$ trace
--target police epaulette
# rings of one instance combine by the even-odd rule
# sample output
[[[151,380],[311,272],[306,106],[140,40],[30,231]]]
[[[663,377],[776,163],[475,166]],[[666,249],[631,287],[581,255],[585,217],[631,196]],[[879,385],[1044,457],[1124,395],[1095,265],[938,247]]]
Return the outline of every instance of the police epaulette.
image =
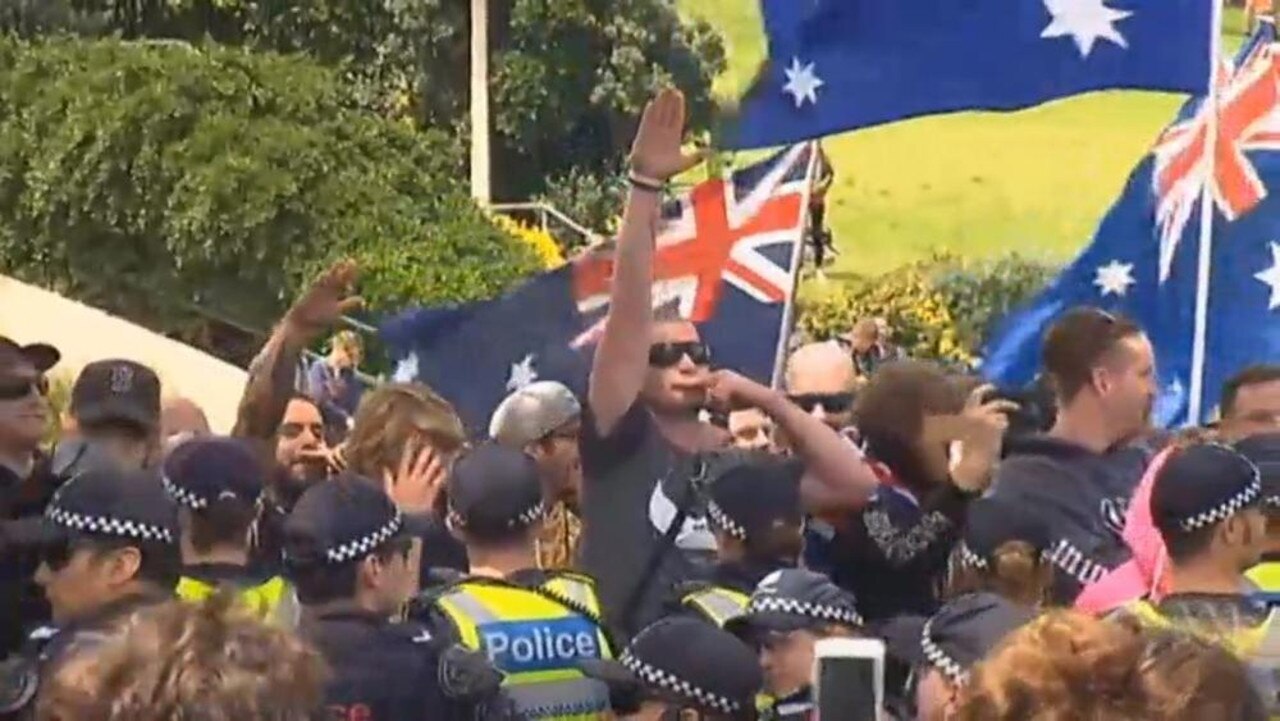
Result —
[[[555,579],[565,579],[582,583],[588,584],[594,588],[597,584],[595,579],[591,576],[580,572],[569,570],[558,569],[545,571],[548,578]]]

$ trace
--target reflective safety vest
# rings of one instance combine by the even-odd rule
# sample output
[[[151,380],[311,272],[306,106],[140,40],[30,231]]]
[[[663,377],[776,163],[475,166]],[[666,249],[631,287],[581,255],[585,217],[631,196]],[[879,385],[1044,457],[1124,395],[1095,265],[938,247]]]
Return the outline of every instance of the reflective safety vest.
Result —
[[[441,591],[433,604],[451,620],[464,647],[485,653],[496,668],[505,674],[503,689],[524,718],[563,721],[594,721],[611,717],[609,691],[604,683],[585,676],[577,667],[583,659],[613,659],[613,651],[599,621],[600,607],[591,579],[570,574],[556,574],[540,587],[542,592],[499,581],[484,579],[467,579]],[[583,609],[593,615],[583,614],[571,606]]]
[[[749,595],[730,588],[718,586],[707,586],[687,593],[679,599],[682,605],[693,610],[720,628],[724,628],[729,621],[745,613],[750,599]]]
[[[292,629],[297,627],[300,616],[300,606],[292,585],[280,576],[274,576],[261,583],[236,588],[236,596],[238,601],[254,611],[264,620],[281,628]],[[210,597],[220,586],[198,578],[182,576],[176,588],[176,595],[184,601],[198,603]]]
[[[1251,568],[1245,575],[1258,589],[1254,596],[1273,607],[1280,606],[1280,561],[1266,561]]]

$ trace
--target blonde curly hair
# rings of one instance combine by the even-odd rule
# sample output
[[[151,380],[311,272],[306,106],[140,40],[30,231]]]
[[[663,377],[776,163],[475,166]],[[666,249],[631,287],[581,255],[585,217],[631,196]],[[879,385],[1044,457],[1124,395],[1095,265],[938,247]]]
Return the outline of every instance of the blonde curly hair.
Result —
[[[426,385],[415,383],[389,383],[375,388],[364,395],[353,419],[353,426],[346,443],[345,454],[350,469],[359,474],[379,481],[384,471],[396,469],[406,448],[428,445],[442,453],[453,454],[465,444],[466,436],[462,422],[451,404]]]
[[[288,632],[264,624],[236,604],[234,596],[224,591],[199,604],[172,603],[138,616],[101,645],[77,653],[59,666],[38,699],[36,718],[40,721],[308,721],[323,720],[323,689],[329,673],[320,654]]]

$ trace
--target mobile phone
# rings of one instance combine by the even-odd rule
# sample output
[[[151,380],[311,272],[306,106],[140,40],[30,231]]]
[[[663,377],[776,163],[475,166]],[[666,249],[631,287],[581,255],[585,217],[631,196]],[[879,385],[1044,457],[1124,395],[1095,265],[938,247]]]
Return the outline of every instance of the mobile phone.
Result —
[[[816,643],[813,682],[818,721],[880,721],[884,706],[885,664],[886,643],[878,639],[861,639],[838,638],[821,640]]]

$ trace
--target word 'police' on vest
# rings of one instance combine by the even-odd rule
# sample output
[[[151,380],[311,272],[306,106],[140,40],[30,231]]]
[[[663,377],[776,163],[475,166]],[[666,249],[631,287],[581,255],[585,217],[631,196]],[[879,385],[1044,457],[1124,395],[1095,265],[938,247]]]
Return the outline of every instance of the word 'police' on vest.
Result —
[[[550,620],[495,622],[480,625],[478,629],[483,648],[494,665],[506,673],[515,673],[573,667],[578,660],[601,658],[601,644],[597,628],[589,620],[574,617]]]

